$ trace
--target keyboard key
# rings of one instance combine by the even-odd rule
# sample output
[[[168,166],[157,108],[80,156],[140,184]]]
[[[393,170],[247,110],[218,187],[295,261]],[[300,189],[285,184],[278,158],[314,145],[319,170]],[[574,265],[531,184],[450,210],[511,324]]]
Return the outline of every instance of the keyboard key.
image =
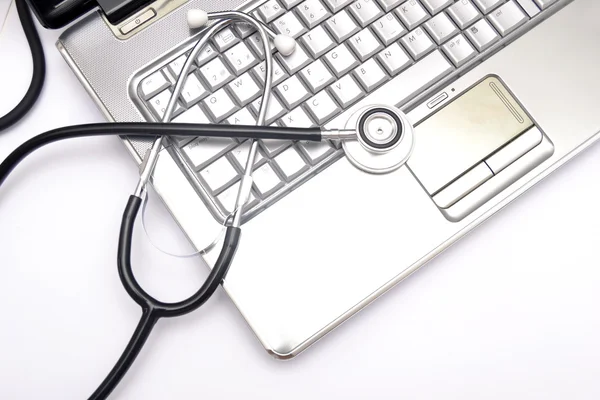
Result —
[[[332,13],[336,13],[348,5],[350,4],[355,0],[324,0],[325,3],[328,7]]]
[[[188,108],[196,103],[209,94],[209,93],[204,87],[194,73],[187,76],[186,80],[182,89],[181,95],[184,101],[184,103]]]
[[[218,123],[224,119],[237,110],[237,106],[235,105],[233,101],[224,89],[221,89],[216,92],[208,97],[203,101],[205,108],[208,112],[214,121]]]
[[[478,51],[483,52],[495,43],[501,38],[485,19],[482,19],[474,25],[466,30],[465,32],[470,41],[474,44]]]
[[[533,18],[535,16],[540,13],[540,8],[535,4],[533,0],[516,0],[519,5],[526,13],[529,17],[529,18]]]
[[[281,0],[281,2],[285,8],[289,10],[299,4],[302,0]]]
[[[374,21],[382,16],[383,12],[376,3],[375,0],[356,0],[350,5],[349,10],[358,22],[363,28],[370,24]]]
[[[191,108],[172,120],[172,122],[177,123],[191,123],[210,124],[211,122],[199,106],[194,106]],[[178,136],[174,138],[180,146],[184,145],[188,142],[194,139],[194,137],[186,136]]]
[[[261,143],[262,148],[269,157],[273,157],[289,147],[292,146],[292,141],[286,140],[274,140],[267,139],[263,140],[260,140],[260,145]]]
[[[365,28],[360,32],[353,36],[348,42],[354,52],[362,62],[368,59],[378,52],[384,48],[377,39],[369,28]]]
[[[435,15],[448,6],[453,3],[454,0],[421,0],[422,2],[430,13],[430,14]]]
[[[298,153],[294,147],[290,147],[274,158],[276,164],[279,168],[288,182],[292,180],[302,173],[306,171],[309,167]]]
[[[277,60],[273,60],[273,71],[272,75],[273,79],[273,86],[277,85],[287,78],[289,76],[285,70],[281,66]],[[254,76],[262,87],[265,83],[266,69],[266,62],[262,62],[252,70]]]
[[[312,60],[306,53],[301,46],[297,46],[293,54],[286,57],[278,53],[277,56],[278,59],[290,75],[294,74],[312,62]]]
[[[258,21],[261,22],[266,25],[267,24],[266,22],[258,11],[258,9],[256,9],[252,11],[251,10],[250,15]]]
[[[228,82],[234,77],[226,67],[223,63],[220,58],[215,58],[215,59],[206,64],[199,69],[199,71],[204,80],[207,82],[211,91],[215,91]]]
[[[292,12],[287,12],[273,23],[274,30],[278,33],[287,35],[292,37],[297,38],[303,34],[307,31],[306,27],[299,21],[297,16]]]
[[[558,0],[534,0],[541,9],[543,10],[547,8],[551,5],[555,3]]]
[[[251,49],[261,58],[259,59],[264,59],[265,56],[264,51],[264,46],[262,41],[261,36],[258,32],[256,32],[250,36],[246,40],[246,42]],[[271,51],[274,52],[275,48],[271,40],[268,40],[268,45]]]
[[[383,44],[387,46],[394,42],[407,32],[402,25],[394,15],[393,13],[389,13],[378,20],[374,23],[373,28],[375,32]]]
[[[421,58],[427,54],[436,47],[433,42],[422,28],[417,28],[402,38],[401,40],[404,46],[415,60],[417,60]]]
[[[244,106],[252,101],[262,94],[262,90],[250,75],[249,73],[246,73],[233,80],[227,87],[228,90],[231,95],[236,101],[239,106]]]
[[[285,13],[285,9],[275,0],[270,0],[258,7],[258,12],[262,19],[264,23],[269,23]]]
[[[235,75],[240,75],[255,65],[258,61],[252,52],[250,51],[245,43],[241,42],[225,52],[225,57],[229,65],[234,72]]]
[[[302,40],[305,46],[311,55],[315,59],[320,57],[328,51],[335,47],[335,43],[326,32],[322,25],[320,25],[315,28],[303,36],[302,35]]]
[[[479,8],[483,14],[487,14],[493,10],[495,8],[504,2],[504,0],[474,0],[475,3]]]
[[[425,23],[425,27],[431,35],[438,45],[440,45],[458,33],[458,30],[454,24],[450,19],[445,13],[440,13]]]
[[[196,62],[200,67],[217,56],[217,53],[214,47],[209,43],[208,42],[198,54],[196,58]]]
[[[231,214],[235,211],[237,211],[233,209],[235,208],[240,186],[240,182],[236,182],[234,185],[228,188],[221,193],[217,198],[222,207],[226,212]],[[249,209],[256,205],[258,201],[251,191],[248,202],[244,205],[244,209]]]
[[[235,36],[231,28],[228,27],[216,33],[213,39],[213,42],[219,52],[223,52],[239,42],[241,40]]]
[[[440,52],[439,50],[435,50],[424,58],[398,75],[384,86],[378,89],[345,111],[327,124],[325,128],[339,128],[345,126],[348,118],[359,109],[363,107],[375,104],[386,104],[398,107],[404,105],[407,100],[419,94],[451,73],[455,69]]]
[[[511,33],[526,22],[528,21],[528,18],[515,3],[511,0],[496,10],[488,17],[490,21],[501,35],[505,36]]]
[[[174,78],[178,78],[182,70],[187,59],[187,55],[182,55],[170,63],[168,67],[169,71],[173,76]]]
[[[272,193],[278,189],[283,186],[283,183],[274,171],[270,164],[266,163],[260,167],[255,170],[252,175],[254,185],[256,189],[260,194],[264,198],[268,196]]]
[[[270,125],[276,120],[283,116],[287,111],[283,107],[276,97],[271,95],[268,102],[265,123],[264,125]],[[262,97],[260,97],[253,102],[252,102],[250,106],[256,117],[258,117],[260,111],[260,107],[262,103]]]
[[[246,166],[251,145],[251,140],[246,140],[237,147],[231,151],[235,161],[241,171],[245,171]],[[260,151],[257,151],[255,157],[253,168],[255,168],[260,165],[267,161]]]
[[[333,36],[338,43],[340,43],[346,40],[360,30],[358,26],[345,10],[344,10],[327,20],[325,24],[326,27]]]
[[[300,72],[300,76],[307,85],[310,90],[315,94],[335,80],[332,74],[325,66],[321,60],[317,60],[310,65],[305,68]]]
[[[457,2],[447,10],[454,21],[462,31],[479,19],[481,15],[477,9],[470,0],[462,0]]]
[[[356,82],[351,75],[347,75],[342,78],[333,84],[329,87],[329,91],[340,105],[345,109],[363,97],[365,96],[362,90]]]
[[[339,107],[327,93],[326,91],[322,91],[316,95],[305,103],[306,108],[318,125],[323,125],[327,121],[332,118],[340,111]]]
[[[285,127],[292,127],[307,128],[314,127],[317,125],[310,118],[306,113],[303,108],[297,107],[285,116],[280,120],[281,124]]]
[[[212,123],[209,119],[199,106],[193,106],[191,108],[172,120],[172,122],[177,123],[189,123],[208,124]]]
[[[462,34],[460,34],[454,38],[444,45],[443,49],[446,54],[454,64],[457,68],[461,66],[474,57],[477,53],[473,48],[470,43],[466,40]]]
[[[283,101],[288,109],[292,109],[294,108],[309,98],[311,94],[308,91],[300,81],[297,75],[294,75],[275,88],[275,91]]]
[[[395,8],[403,2],[405,0],[379,0],[378,2],[385,12],[389,12]]]
[[[227,123],[234,125],[256,125],[256,118],[253,116],[248,108],[243,108],[231,116],[227,119]]]
[[[193,165],[198,169],[202,168],[233,149],[238,144],[231,139],[227,138],[213,138],[199,137],[183,148],[183,150]]]
[[[167,89],[162,92],[153,98],[149,101],[150,107],[157,120],[162,121],[164,115],[170,99],[171,97],[171,92]],[[184,109],[178,101],[173,113],[172,118],[178,115],[184,111]]]
[[[371,59],[366,62],[354,70],[354,74],[357,79],[360,83],[365,91],[370,92],[374,90],[388,79],[388,77],[383,70],[377,63],[374,59]]]
[[[325,142],[299,142],[297,145],[303,155],[310,161],[312,165],[316,165],[324,159],[335,152],[335,150],[329,143]]]
[[[244,39],[256,32],[256,29],[251,25],[246,23],[240,22],[233,25],[235,31],[241,39]]]
[[[396,75],[410,65],[412,61],[410,57],[406,53],[402,47],[397,43],[393,43],[393,44],[378,54],[377,57],[380,62],[384,67],[388,73],[392,76]]]
[[[221,157],[204,169],[200,171],[199,175],[211,190],[213,194],[217,194],[223,190],[238,179],[238,173],[227,159],[226,157]]]
[[[329,66],[338,77],[342,76],[360,64],[358,60],[354,56],[346,46],[345,44],[341,44],[336,48],[328,53],[325,57],[325,60]]]
[[[318,0],[306,0],[297,7],[298,12],[300,17],[308,28],[311,29],[323,21],[331,16],[331,14],[327,8]]]
[[[408,0],[399,7],[396,11],[398,16],[408,30],[411,30],[415,28],[425,21],[430,17],[426,10],[422,7],[418,1]]]
[[[170,86],[170,83],[161,71],[157,71],[143,80],[140,85],[141,94],[143,99],[147,100]]]

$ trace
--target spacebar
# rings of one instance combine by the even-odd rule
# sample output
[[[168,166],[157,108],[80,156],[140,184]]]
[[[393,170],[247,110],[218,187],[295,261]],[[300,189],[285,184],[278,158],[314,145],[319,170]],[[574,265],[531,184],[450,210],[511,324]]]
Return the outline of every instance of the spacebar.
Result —
[[[431,86],[454,70],[453,67],[438,50],[436,50],[381,87],[325,125],[327,129],[343,129],[350,116],[357,110],[363,107],[376,104],[393,105],[397,107],[408,99],[413,97]]]

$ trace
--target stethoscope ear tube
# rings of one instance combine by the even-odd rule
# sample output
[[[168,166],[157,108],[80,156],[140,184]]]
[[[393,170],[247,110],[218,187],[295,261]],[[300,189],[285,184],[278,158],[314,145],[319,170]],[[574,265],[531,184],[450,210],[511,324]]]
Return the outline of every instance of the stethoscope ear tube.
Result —
[[[131,249],[134,225],[142,203],[142,198],[131,195],[123,215],[118,248],[118,268],[121,281],[125,289],[135,302],[140,305],[143,309],[147,309],[153,313],[159,318],[166,317],[175,317],[184,315],[197,309],[210,297],[219,286],[227,273],[236,251],[241,234],[241,228],[227,227],[222,249],[218,258],[208,277],[200,289],[186,300],[173,303],[167,303],[155,299],[141,288],[134,275],[131,263]]]
[[[130,341],[116,364],[95,392],[91,395],[90,400],[106,399],[118,384],[136,359],[156,323],[160,318],[181,316],[189,313],[197,309],[207,301],[221,284],[229,269],[238,247],[242,229],[234,227],[227,227],[222,249],[216,262],[207,279],[198,291],[187,299],[176,303],[167,303],[156,300],[142,289],[136,279],[132,269],[131,260],[131,249],[134,225],[142,203],[142,199],[132,195],[129,199],[123,215],[118,248],[118,268],[121,281],[125,289],[130,296],[142,309],[142,316]]]

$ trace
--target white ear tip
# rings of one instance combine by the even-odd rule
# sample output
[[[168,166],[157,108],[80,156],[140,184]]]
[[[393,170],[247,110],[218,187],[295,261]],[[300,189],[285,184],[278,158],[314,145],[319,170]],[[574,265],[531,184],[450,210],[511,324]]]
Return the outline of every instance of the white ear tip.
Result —
[[[296,47],[296,43],[295,39],[289,36],[281,34],[278,34],[274,39],[274,44],[276,48],[282,55],[287,56],[291,55],[294,51]]]
[[[208,14],[206,11],[198,9],[190,9],[187,14],[187,20],[189,27],[193,29],[202,27],[206,25],[208,21]]]

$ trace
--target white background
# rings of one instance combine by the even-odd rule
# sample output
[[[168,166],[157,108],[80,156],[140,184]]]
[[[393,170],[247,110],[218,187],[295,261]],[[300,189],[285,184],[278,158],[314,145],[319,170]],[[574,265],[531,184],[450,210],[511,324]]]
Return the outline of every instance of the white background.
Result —
[[[600,216],[599,203],[600,147],[595,146],[530,191],[430,264],[294,360],[280,363],[266,354],[228,298],[220,291],[202,310],[179,320],[161,321],[134,366],[112,398],[121,399],[349,398],[456,399],[598,399],[600,395],[600,253]],[[121,287],[116,270],[117,236],[122,210],[137,177],[133,162],[117,138],[75,140],[43,148],[20,165],[0,189],[0,399],[83,399],[90,395],[117,359],[139,318],[139,311]],[[0,136],[0,159],[33,134],[68,124],[99,122],[104,120],[53,46],[59,32],[42,32],[48,65],[48,80],[39,103],[26,119]],[[138,228],[133,257],[142,283],[161,299],[179,299],[195,290],[206,273],[194,261],[168,258],[153,250]],[[0,40],[0,116],[13,107],[28,87],[31,72],[30,57],[13,5]],[[149,219],[153,234],[172,248],[185,249],[184,240],[156,200]],[[8,1],[0,0],[0,16]]]

